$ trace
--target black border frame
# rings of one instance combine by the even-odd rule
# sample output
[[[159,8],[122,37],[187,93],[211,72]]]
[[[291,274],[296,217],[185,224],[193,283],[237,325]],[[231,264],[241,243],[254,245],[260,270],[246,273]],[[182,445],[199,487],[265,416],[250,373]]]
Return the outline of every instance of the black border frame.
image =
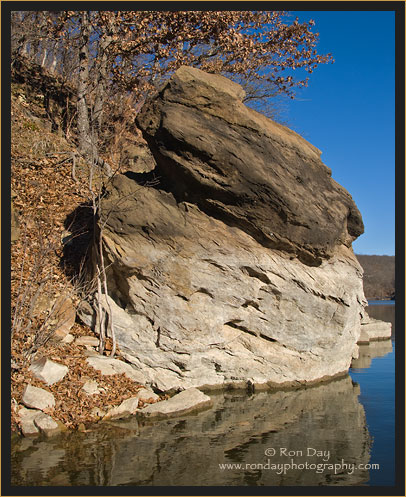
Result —
[[[401,1],[307,1],[241,1],[229,2],[207,1],[142,1],[138,2],[50,1],[25,1],[11,0],[1,2],[1,41],[3,46],[1,61],[2,144],[1,153],[2,164],[1,173],[1,248],[2,276],[1,280],[2,300],[2,326],[1,343],[2,347],[1,376],[3,413],[2,420],[2,470],[1,495],[182,495],[349,495],[384,495],[405,496],[405,404],[404,400],[405,382],[405,338],[401,331],[405,329],[405,141],[405,3]],[[396,327],[398,331],[396,341],[396,484],[392,487],[351,487],[347,486],[299,487],[157,487],[90,487],[86,486],[72,487],[49,486],[45,487],[11,486],[11,470],[9,457],[11,448],[9,385],[10,381],[10,315],[9,296],[11,291],[9,268],[11,239],[10,234],[10,164],[11,147],[10,140],[10,69],[11,57],[8,49],[10,37],[10,14],[12,10],[60,10],[62,6],[66,10],[126,10],[242,10],[281,10],[368,11],[395,11],[396,61],[396,142],[395,146],[396,170]]]

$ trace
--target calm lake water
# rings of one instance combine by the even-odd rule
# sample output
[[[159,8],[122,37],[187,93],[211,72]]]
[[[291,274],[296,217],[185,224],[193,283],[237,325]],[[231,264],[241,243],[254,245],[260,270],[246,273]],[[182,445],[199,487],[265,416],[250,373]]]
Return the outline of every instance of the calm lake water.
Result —
[[[393,322],[393,338],[360,347],[360,357],[354,362],[349,375],[340,379],[305,389],[273,392],[260,392],[250,395],[242,391],[231,391],[213,395],[214,407],[199,414],[153,424],[141,425],[135,421],[113,422],[90,433],[73,433],[46,440],[24,438],[15,440],[12,446],[12,484],[35,486],[43,485],[60,486],[94,485],[127,486],[173,486],[177,485],[226,486],[394,485],[394,316],[395,306],[389,303],[368,306],[370,316]]]
[[[367,311],[371,317],[392,323],[392,336],[390,341],[380,342],[373,342],[369,345],[360,345],[360,359],[353,362],[350,374],[353,380],[361,385],[361,393],[359,400],[365,408],[368,429],[373,439],[371,454],[371,461],[380,465],[378,470],[370,470],[370,476],[369,485],[394,485],[395,477],[395,350],[395,308],[394,301],[370,301]]]

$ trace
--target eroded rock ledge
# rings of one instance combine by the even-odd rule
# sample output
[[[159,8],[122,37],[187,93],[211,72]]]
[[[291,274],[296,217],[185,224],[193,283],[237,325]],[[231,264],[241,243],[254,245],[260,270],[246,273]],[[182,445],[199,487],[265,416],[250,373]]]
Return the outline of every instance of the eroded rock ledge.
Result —
[[[242,104],[244,93],[241,87],[220,76],[207,74],[194,68],[181,67],[162,90],[145,104],[136,119],[157,162],[155,172],[160,178],[162,187],[167,188],[178,201],[187,201],[198,205],[201,210],[231,225],[243,229],[263,245],[297,254],[306,264],[321,264],[321,258],[331,255],[338,244],[348,245],[364,231],[360,213],[348,192],[331,178],[331,171],[320,160],[320,151],[290,129],[278,124]]]
[[[137,119],[150,149],[150,168],[144,166],[139,174],[133,171],[115,178],[103,203],[103,241],[116,334],[123,356],[145,376],[145,383],[161,391],[172,391],[192,387],[245,383],[263,385],[313,381],[347,371],[356,350],[365,303],[362,285],[362,270],[352,251],[351,242],[364,231],[361,216],[350,195],[331,178],[331,171],[320,161],[320,152],[297,134],[242,105],[243,89],[226,79],[184,67],[179,69],[162,90],[147,101]],[[159,178],[156,186],[148,186],[148,179]]]

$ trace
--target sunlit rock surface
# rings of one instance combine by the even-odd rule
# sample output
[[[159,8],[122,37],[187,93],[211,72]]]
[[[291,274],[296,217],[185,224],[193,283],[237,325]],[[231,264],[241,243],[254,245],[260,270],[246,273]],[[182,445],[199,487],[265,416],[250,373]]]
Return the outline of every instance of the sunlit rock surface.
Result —
[[[245,107],[242,103],[243,89],[226,79],[189,68],[181,68],[160,92],[147,101],[137,119],[154,158],[147,173],[131,173],[114,177],[102,206],[103,241],[115,330],[123,357],[134,365],[146,379],[147,384],[162,392],[206,385],[221,386],[228,383],[273,384],[316,381],[348,370],[360,332],[360,321],[366,304],[362,286],[362,270],[352,251],[351,242],[364,230],[361,217],[350,195],[332,179],[330,171],[320,160],[320,152],[294,132]]]
[[[386,322],[375,319],[371,317],[365,312],[363,317],[361,321],[361,332],[358,341],[359,344],[366,343],[376,340],[390,339],[392,332],[392,325],[390,322]]]

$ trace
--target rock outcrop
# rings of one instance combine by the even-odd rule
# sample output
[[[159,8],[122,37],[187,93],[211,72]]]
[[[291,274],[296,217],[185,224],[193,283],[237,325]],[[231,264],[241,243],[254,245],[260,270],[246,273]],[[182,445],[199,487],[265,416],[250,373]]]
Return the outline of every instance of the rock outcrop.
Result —
[[[376,340],[386,340],[391,338],[392,330],[392,326],[390,322],[386,322],[372,318],[365,312],[365,313],[361,321],[361,332],[358,340],[358,344],[364,344]]]
[[[263,245],[297,254],[305,263],[320,264],[323,257],[333,254],[337,244],[348,245],[364,231],[360,213],[348,192],[331,178],[331,171],[320,161],[320,151],[291,130],[246,107],[242,102],[244,92],[240,86],[220,76],[206,74],[196,69],[182,67],[159,94],[146,103],[137,119],[157,163],[156,173],[161,179],[161,188],[166,187],[178,201],[192,202],[205,212],[250,234]]]
[[[150,167],[143,166],[144,173],[129,172],[113,179],[102,205],[103,241],[116,336],[123,356],[143,374],[147,385],[161,391],[174,391],[191,387],[251,384],[266,386],[298,382],[311,382],[347,371],[356,349],[366,302],[362,286],[362,270],[352,251],[351,242],[364,231],[361,216],[349,193],[331,178],[331,172],[322,162],[318,150],[294,132],[244,106],[242,88],[222,77],[183,67],[176,72],[163,89],[147,101],[137,119],[153,156]]]

